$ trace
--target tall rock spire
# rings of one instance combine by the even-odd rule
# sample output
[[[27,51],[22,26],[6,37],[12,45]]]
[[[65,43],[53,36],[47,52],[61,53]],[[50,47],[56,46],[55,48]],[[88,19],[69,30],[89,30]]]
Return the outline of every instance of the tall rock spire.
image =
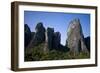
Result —
[[[66,43],[68,45],[65,45],[69,47],[67,48],[70,48],[70,51],[76,54],[77,54],[81,51],[88,52],[88,51],[85,44],[84,39],[84,37],[81,25],[80,21],[77,17],[76,19],[73,19],[69,24],[68,32],[67,33],[68,37]]]
[[[32,48],[37,45],[42,43],[45,42],[45,29],[43,25],[43,23],[39,22],[36,26],[35,31],[36,29],[36,31],[33,37],[32,38],[31,42],[29,43],[28,48]]]

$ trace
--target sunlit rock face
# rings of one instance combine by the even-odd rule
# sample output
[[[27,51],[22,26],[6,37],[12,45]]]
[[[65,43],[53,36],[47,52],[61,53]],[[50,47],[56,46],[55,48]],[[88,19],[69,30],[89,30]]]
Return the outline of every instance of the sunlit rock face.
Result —
[[[87,52],[87,50],[84,40],[84,36],[82,30],[81,24],[79,19],[73,19],[69,24],[68,32],[67,33],[68,37],[66,43],[66,47],[67,45],[69,49],[70,47],[70,51],[75,53],[76,54],[77,54],[81,51]]]

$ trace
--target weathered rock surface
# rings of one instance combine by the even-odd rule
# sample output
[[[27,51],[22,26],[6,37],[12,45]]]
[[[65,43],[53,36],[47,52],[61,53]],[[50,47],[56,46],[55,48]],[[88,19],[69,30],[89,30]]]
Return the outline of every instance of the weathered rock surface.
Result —
[[[28,48],[32,48],[37,45],[41,43],[45,42],[45,29],[43,25],[44,24],[40,22],[40,23],[37,24],[35,30],[36,30],[35,35],[33,32],[34,35],[29,45],[28,44]]]
[[[76,54],[77,54],[81,51],[88,52],[87,48],[85,44],[84,37],[82,30],[81,23],[80,25],[80,20],[78,19],[74,19],[70,22],[69,26],[67,36],[68,34],[68,38],[66,42],[66,47],[67,45],[69,49],[70,47],[70,51]]]
[[[28,45],[27,49],[28,48],[34,48],[34,46],[36,46],[42,43],[44,43],[44,47],[42,47],[45,52],[48,50],[54,50],[52,49],[60,50],[64,51],[70,49],[70,51],[76,54],[77,54],[81,51],[88,52],[87,45],[85,42],[86,42],[84,38],[83,31],[82,33],[82,28],[80,22],[80,20],[79,19],[75,19],[73,20],[69,23],[68,34],[67,32],[68,37],[66,43],[66,47],[62,45],[61,45],[60,41],[61,43],[61,36],[60,32],[54,32],[54,28],[52,28],[48,27],[46,31],[43,25],[43,23],[41,23],[41,22],[36,25],[36,29],[35,27],[36,32],[31,32],[27,24],[25,26],[25,47]]]
[[[52,49],[63,51],[67,50],[65,46],[64,48],[64,46],[60,44],[61,40],[61,36],[60,32],[54,32],[54,28],[52,28],[48,27],[46,31],[42,23],[38,23],[36,26],[35,30],[37,31],[35,32],[31,32],[30,30],[31,37],[31,41],[27,43],[29,43],[27,47],[28,48],[33,48],[38,45],[42,43],[44,43],[44,47],[42,47],[45,52],[49,50],[54,50]],[[28,39],[30,39],[29,37]]]

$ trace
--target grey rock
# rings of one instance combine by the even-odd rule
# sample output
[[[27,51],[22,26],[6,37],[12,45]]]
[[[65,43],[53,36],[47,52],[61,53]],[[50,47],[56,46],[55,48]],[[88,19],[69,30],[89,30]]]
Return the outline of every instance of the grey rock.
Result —
[[[81,23],[80,25],[80,20],[78,19],[74,19],[69,23],[68,34],[67,32],[68,37],[66,43],[66,47],[67,45],[69,49],[70,47],[70,51],[76,54],[77,54],[81,51],[88,52],[88,51],[85,44],[84,40],[84,36],[82,30]]]
[[[34,35],[29,45],[28,44],[28,48],[32,48],[37,45],[42,43],[45,42],[45,29],[43,25],[44,24],[40,22],[40,23],[37,24],[35,30],[36,30],[35,35],[33,32]]]

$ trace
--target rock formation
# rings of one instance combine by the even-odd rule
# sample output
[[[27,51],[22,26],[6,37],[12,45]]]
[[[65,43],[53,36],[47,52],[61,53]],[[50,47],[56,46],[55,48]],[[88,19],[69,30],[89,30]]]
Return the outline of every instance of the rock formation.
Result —
[[[31,34],[25,35],[25,37],[29,36],[31,36],[27,38],[27,39],[31,39],[30,40],[27,45],[29,45],[25,47],[28,48],[33,48],[38,45],[44,43],[44,47],[42,47],[45,52],[49,50],[54,50],[52,49],[63,51],[67,50],[65,46],[64,48],[63,44],[62,46],[60,42],[61,42],[61,36],[60,32],[54,32],[54,28],[52,28],[48,27],[46,31],[43,25],[44,24],[40,22],[40,23],[37,24],[35,30],[37,31],[35,32],[31,32],[29,28],[28,27],[28,32]],[[25,44],[26,42],[26,41],[25,39]]]
[[[60,45],[61,40],[61,36],[60,32],[56,32],[54,33],[53,42],[53,48],[58,49]]]
[[[61,39],[61,35],[60,32],[54,32],[54,28],[47,28],[46,35],[46,45],[49,50],[56,49],[58,49],[60,44]]]
[[[85,38],[85,43],[88,50],[90,53],[90,36],[89,36]]]
[[[36,31],[36,32],[34,36],[34,40],[37,44],[41,43],[45,41],[45,29],[42,23],[38,23],[35,29]]]
[[[66,41],[66,45],[62,45],[61,42],[61,36],[60,32],[56,32],[55,33],[54,28],[50,28],[49,26],[46,30],[45,28],[41,22],[36,25],[35,30],[36,30],[35,32],[31,32],[30,29],[26,23],[24,26],[24,34],[25,36],[24,41],[25,39],[24,47],[25,45],[24,53],[25,57],[25,61],[34,61],[49,60],[71,59],[82,58],[80,57],[85,58],[81,56],[85,55],[87,59],[88,58],[90,57],[88,50],[89,52],[90,50],[90,37],[84,38],[83,31],[82,33],[82,28],[80,22],[80,20],[78,19],[73,19],[69,24],[69,26],[67,34],[67,40],[64,41]]]
[[[56,49],[57,50],[68,51],[70,48],[70,51],[76,54],[80,53],[80,51],[88,52],[87,45],[85,42],[86,42],[84,38],[83,31],[82,33],[82,28],[80,22],[80,20],[78,19],[76,19],[72,20],[69,24],[68,32],[67,35],[68,37],[66,41],[66,46],[64,46],[60,43],[61,41],[61,36],[60,32],[54,32],[54,28],[52,28],[48,27],[46,31],[43,25],[43,23],[41,23],[41,22],[37,24],[35,30],[37,31],[35,32],[31,32],[27,24],[25,24],[25,47],[28,45],[27,49],[28,48],[34,48],[34,46],[36,46],[42,43],[44,43],[44,47],[42,47],[44,51]]]
[[[53,47],[53,42],[54,32],[54,28],[49,28],[48,26],[46,33],[46,42],[44,43],[47,43],[47,47],[48,49],[52,49]]]
[[[32,48],[37,45],[41,43],[45,42],[45,29],[42,23],[41,22],[37,24],[35,29],[36,31],[29,45],[28,44],[28,48]]]
[[[68,38],[66,42],[66,47],[67,45],[69,49],[70,47],[70,51],[74,53],[75,54],[77,54],[81,51],[88,52],[87,48],[84,41],[84,36],[82,30],[81,23],[80,25],[80,20],[78,19],[74,19],[70,22],[69,26],[67,36],[68,34]]]
[[[56,49],[58,49],[60,45],[61,37],[61,36],[60,32],[54,32],[54,28],[49,28],[49,26],[45,32],[45,29],[42,23],[38,23],[36,26],[35,30],[37,31],[35,32],[31,32],[32,37],[33,35],[32,39],[29,44],[27,48],[34,48],[34,46],[36,46],[42,43],[44,43],[44,47],[42,47],[45,52],[49,50]]]
[[[24,34],[25,38],[24,37],[25,43],[24,42],[25,49],[27,47],[31,39],[31,32],[29,27],[26,23],[24,26],[24,32],[25,30]]]

